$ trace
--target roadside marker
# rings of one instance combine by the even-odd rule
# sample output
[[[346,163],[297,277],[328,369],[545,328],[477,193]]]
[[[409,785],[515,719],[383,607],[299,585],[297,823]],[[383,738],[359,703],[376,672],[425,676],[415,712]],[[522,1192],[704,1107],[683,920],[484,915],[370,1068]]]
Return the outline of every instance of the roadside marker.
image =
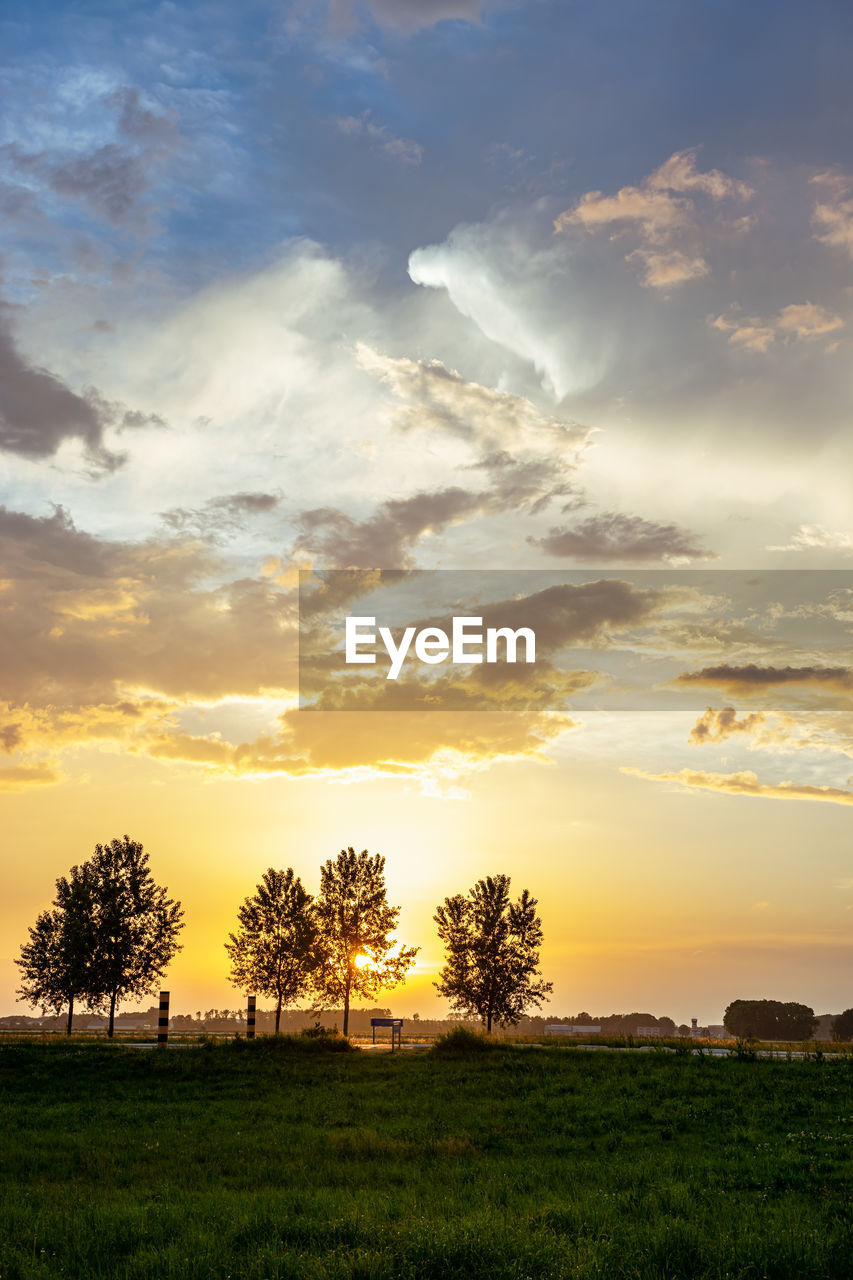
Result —
[[[170,995],[169,991],[161,991],[160,995],[157,1042],[158,1047],[167,1047],[168,1041],[169,1011],[169,1003]]]

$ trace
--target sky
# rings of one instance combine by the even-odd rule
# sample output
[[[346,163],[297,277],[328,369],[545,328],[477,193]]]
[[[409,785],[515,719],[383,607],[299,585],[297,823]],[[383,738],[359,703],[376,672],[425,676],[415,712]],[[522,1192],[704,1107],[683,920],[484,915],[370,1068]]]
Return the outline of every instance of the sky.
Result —
[[[853,533],[849,415],[853,292],[853,156],[850,151],[852,12],[834,3],[509,0],[296,0],[289,3],[80,3],[8,8],[0,21],[0,208],[0,789],[3,877],[0,911],[0,1010],[15,1011],[16,954],[62,873],[118,834],[143,841],[156,878],[184,903],[187,924],[168,978],[175,1010],[236,1006],[222,942],[265,868],[292,866],[315,893],[321,864],[348,845],[383,853],[401,941],[422,948],[406,985],[379,998],[399,1015],[447,1013],[432,987],[443,959],[432,917],[441,900],[499,872],[539,899],[553,1015],[639,1010],[717,1024],[734,998],[801,1000],[820,1013],[849,1007],[853,913]],[[300,621],[322,635],[327,617],[300,609],[299,575],[354,612],[383,599],[375,570],[396,570],[397,607],[424,625],[450,607],[430,590],[465,570],[476,607],[535,619],[546,644],[535,673],[434,672],[443,701],[428,711],[409,682],[325,681],[297,666]],[[300,677],[311,684],[313,706],[299,705]]]

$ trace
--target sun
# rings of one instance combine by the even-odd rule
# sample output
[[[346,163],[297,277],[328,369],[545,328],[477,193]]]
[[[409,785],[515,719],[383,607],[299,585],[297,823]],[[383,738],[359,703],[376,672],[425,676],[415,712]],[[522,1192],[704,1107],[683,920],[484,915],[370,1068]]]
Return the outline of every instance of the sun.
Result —
[[[367,955],[360,953],[355,958],[354,963],[357,968],[363,970],[369,968],[371,964],[371,958]]]

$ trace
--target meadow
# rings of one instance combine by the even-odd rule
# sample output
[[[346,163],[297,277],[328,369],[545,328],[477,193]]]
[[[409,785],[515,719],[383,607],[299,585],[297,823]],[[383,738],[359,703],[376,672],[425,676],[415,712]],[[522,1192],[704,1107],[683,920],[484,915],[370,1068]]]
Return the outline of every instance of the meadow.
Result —
[[[853,1060],[756,1061],[647,1053],[586,1053],[569,1045],[467,1047],[375,1054],[351,1050],[345,1042],[265,1037],[148,1051],[106,1044],[13,1042],[0,1044],[0,1280],[47,1278],[274,1280],[468,1280],[472,1277],[680,1280],[817,1277],[839,1280],[852,1274],[851,1159],[853,1152]]]

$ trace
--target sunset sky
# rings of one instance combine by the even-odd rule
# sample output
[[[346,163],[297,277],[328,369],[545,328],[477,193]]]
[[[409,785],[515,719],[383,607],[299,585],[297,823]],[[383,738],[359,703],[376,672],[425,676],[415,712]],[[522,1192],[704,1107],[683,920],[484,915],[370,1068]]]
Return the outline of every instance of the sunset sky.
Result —
[[[539,898],[554,1015],[638,1010],[715,1023],[733,998],[801,999],[820,1013],[853,1005],[853,434],[849,425],[853,360],[853,11],[835,3],[515,0],[294,0],[290,3],[36,3],[0,19],[3,108],[0,130],[0,771],[3,890],[0,900],[0,1014],[16,1011],[14,958],[61,873],[125,831],[150,852],[153,872],[186,907],[185,947],[168,972],[174,1010],[236,1006],[223,945],[239,904],[269,865],[293,868],[316,893],[321,863],[347,845],[385,854],[390,900],[402,906],[400,939],[422,948],[407,985],[379,999],[401,1015],[444,1016],[432,985],[442,958],[431,915],[442,898],[500,871]],[[314,688],[315,706],[299,708],[299,580],[340,585],[338,620],[375,598],[378,569],[391,570],[414,623],[441,614],[427,570],[465,570],[483,607],[511,605],[544,636],[537,672],[447,685],[438,710],[412,709],[405,683]]]

